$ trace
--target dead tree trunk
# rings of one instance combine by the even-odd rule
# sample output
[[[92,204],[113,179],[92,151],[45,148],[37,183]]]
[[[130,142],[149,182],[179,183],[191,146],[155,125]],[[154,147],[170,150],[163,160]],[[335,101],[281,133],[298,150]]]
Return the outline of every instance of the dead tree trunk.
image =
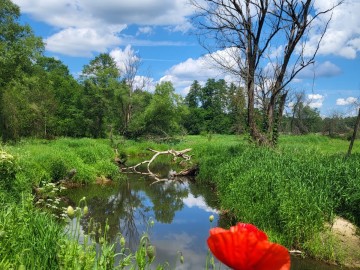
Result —
[[[350,143],[346,157],[347,159],[351,154],[351,153],[355,139],[356,139],[357,130],[359,126],[360,122],[360,107],[358,113],[358,114],[354,128],[353,134],[351,139]]]
[[[159,178],[159,176],[151,171],[150,164],[160,155],[172,155],[173,157],[173,161],[176,161],[176,159],[180,158],[184,161],[190,161],[191,157],[190,155],[186,154],[192,150],[191,148],[186,149],[179,151],[177,151],[172,149],[164,151],[159,151],[152,149],[148,148],[148,150],[155,153],[149,160],[145,160],[133,166],[127,167],[120,169],[124,172],[128,172],[131,171],[138,174],[147,175],[155,179],[156,181],[152,184],[163,181],[167,181],[171,179],[167,178]],[[172,177],[180,176],[184,176],[188,175],[193,172],[193,170],[187,169],[186,169],[178,173],[176,172],[172,172]],[[147,164],[146,168],[148,169],[144,172],[138,170],[139,166],[146,164]]]

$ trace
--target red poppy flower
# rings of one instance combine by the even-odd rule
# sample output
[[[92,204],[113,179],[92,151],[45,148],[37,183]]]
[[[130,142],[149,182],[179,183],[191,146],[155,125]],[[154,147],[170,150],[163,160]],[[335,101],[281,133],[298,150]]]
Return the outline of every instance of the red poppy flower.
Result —
[[[288,250],[284,247],[278,244],[269,242],[267,235],[252,224],[239,223],[228,230],[220,228],[214,228],[210,230],[210,235],[207,241],[209,247],[214,256],[224,264],[236,270],[290,270],[290,256]]]

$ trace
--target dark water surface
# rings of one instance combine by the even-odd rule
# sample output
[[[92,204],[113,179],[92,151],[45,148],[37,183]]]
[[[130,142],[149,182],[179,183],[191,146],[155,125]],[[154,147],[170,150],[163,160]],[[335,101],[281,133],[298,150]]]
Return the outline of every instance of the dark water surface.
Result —
[[[143,233],[147,232],[150,236],[151,241],[156,247],[156,259],[155,266],[160,263],[168,262],[171,269],[205,269],[206,258],[208,254],[206,243],[210,227],[221,226],[224,221],[218,215],[216,198],[210,187],[202,187],[186,179],[182,182],[172,181],[158,183],[151,185],[152,181],[139,175],[128,174],[128,180],[121,183],[116,183],[106,186],[93,185],[67,191],[67,197],[76,204],[85,195],[89,209],[89,214],[87,218],[81,220],[82,229],[86,232],[90,217],[104,226],[107,219],[110,227],[109,232],[110,237],[115,240],[119,231],[124,235],[131,249],[135,249]],[[292,258],[292,269],[310,270],[315,269],[326,270],[345,269],[313,261],[296,258]],[[184,255],[184,264],[180,264],[179,257],[179,251]],[[214,215],[215,219],[211,224],[209,221],[209,215]],[[154,220],[154,227],[149,226],[150,220]],[[223,265],[220,269],[226,269]]]

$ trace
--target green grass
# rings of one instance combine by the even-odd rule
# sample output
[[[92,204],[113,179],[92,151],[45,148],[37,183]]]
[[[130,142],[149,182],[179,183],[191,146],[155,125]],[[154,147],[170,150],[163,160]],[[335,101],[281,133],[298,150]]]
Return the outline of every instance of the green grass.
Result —
[[[81,139],[62,138],[54,141],[36,140],[26,140],[14,146],[5,146],[4,149],[16,156],[21,167],[20,171],[17,174],[17,180],[26,190],[30,185],[37,186],[41,183],[55,182],[66,178],[69,171],[75,168],[77,172],[71,181],[82,183],[91,183],[95,182],[96,178],[102,176],[115,180],[121,177],[118,168],[113,162],[115,154],[108,140]]]
[[[151,155],[147,148],[159,150],[192,148],[192,162],[200,164],[200,171],[196,180],[204,186],[209,184],[215,187],[222,208],[232,215],[233,220],[252,223],[267,233],[271,240],[285,245],[289,248],[300,249],[317,258],[338,261],[343,254],[334,254],[336,243],[332,237],[323,237],[327,233],[324,224],[331,223],[335,215],[343,216],[360,226],[360,141],[356,141],[353,150],[353,154],[348,160],[344,159],[349,142],[317,135],[280,137],[279,147],[275,149],[261,148],[248,144],[246,137],[219,135],[212,134],[211,136],[185,136],[175,143],[165,144],[143,141],[127,141],[119,139],[116,145],[120,153],[126,156],[139,157]],[[70,239],[64,238],[62,227],[49,216],[32,206],[30,192],[32,186],[63,179],[70,170],[74,168],[78,171],[73,180],[84,183],[90,183],[100,176],[116,179],[121,177],[117,168],[113,163],[114,151],[108,140],[80,139],[62,138],[54,141],[34,140],[27,140],[15,145],[2,146],[2,149],[11,154],[14,158],[1,163],[0,173],[2,179],[6,179],[6,184],[0,185],[0,269],[17,269],[21,264],[30,269],[57,269],[62,265],[92,265],[100,263],[101,258],[94,258],[94,250],[88,250]],[[104,251],[109,260],[113,260],[112,244],[104,245]],[[75,257],[88,260],[76,261]]]
[[[63,236],[63,229],[50,215],[33,208],[31,198],[28,197],[23,199],[20,204],[11,204],[1,205],[0,214],[0,230],[2,235],[0,238],[0,269],[18,269],[19,265],[24,265],[28,269],[58,269],[57,252],[58,242]]]
[[[283,244],[290,248],[294,248],[308,251],[313,256],[317,249],[313,245],[319,244],[315,236],[324,233],[326,221],[331,223],[335,215],[343,216],[360,225],[360,211],[358,207],[360,203],[360,161],[359,144],[357,140],[354,153],[348,160],[344,159],[349,142],[312,135],[299,137],[283,137],[278,148],[274,149],[261,148],[249,145],[245,142],[233,145],[222,141],[212,144],[203,144],[196,149],[199,157],[200,172],[196,180],[216,186],[221,207],[232,214],[235,220],[252,223],[267,232],[272,240]],[[329,246],[337,244],[329,239]]]

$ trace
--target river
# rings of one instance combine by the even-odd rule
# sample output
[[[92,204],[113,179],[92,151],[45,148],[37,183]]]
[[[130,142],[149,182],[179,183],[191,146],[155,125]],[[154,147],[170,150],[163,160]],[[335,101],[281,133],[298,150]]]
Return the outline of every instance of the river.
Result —
[[[152,244],[156,246],[156,260],[154,265],[161,264],[165,262],[169,263],[171,269],[204,269],[208,252],[206,241],[211,227],[225,225],[223,219],[219,219],[216,197],[210,187],[203,187],[185,178],[181,181],[172,181],[162,182],[151,185],[152,181],[143,176],[129,173],[126,181],[103,186],[91,185],[75,189],[66,190],[66,195],[75,205],[84,195],[87,199],[89,213],[87,217],[81,220],[82,229],[86,231],[90,218],[104,226],[107,219],[109,227],[109,235],[111,239],[115,240],[119,232],[125,236],[129,248],[135,249],[144,231],[149,234]],[[291,269],[296,270],[327,270],[346,269],[332,266],[311,260],[292,257],[292,265]],[[185,259],[182,265],[179,260],[180,252]],[[214,215],[214,221],[210,224],[209,215]],[[223,265],[220,269],[227,269]],[[153,220],[154,225],[149,227]]]

